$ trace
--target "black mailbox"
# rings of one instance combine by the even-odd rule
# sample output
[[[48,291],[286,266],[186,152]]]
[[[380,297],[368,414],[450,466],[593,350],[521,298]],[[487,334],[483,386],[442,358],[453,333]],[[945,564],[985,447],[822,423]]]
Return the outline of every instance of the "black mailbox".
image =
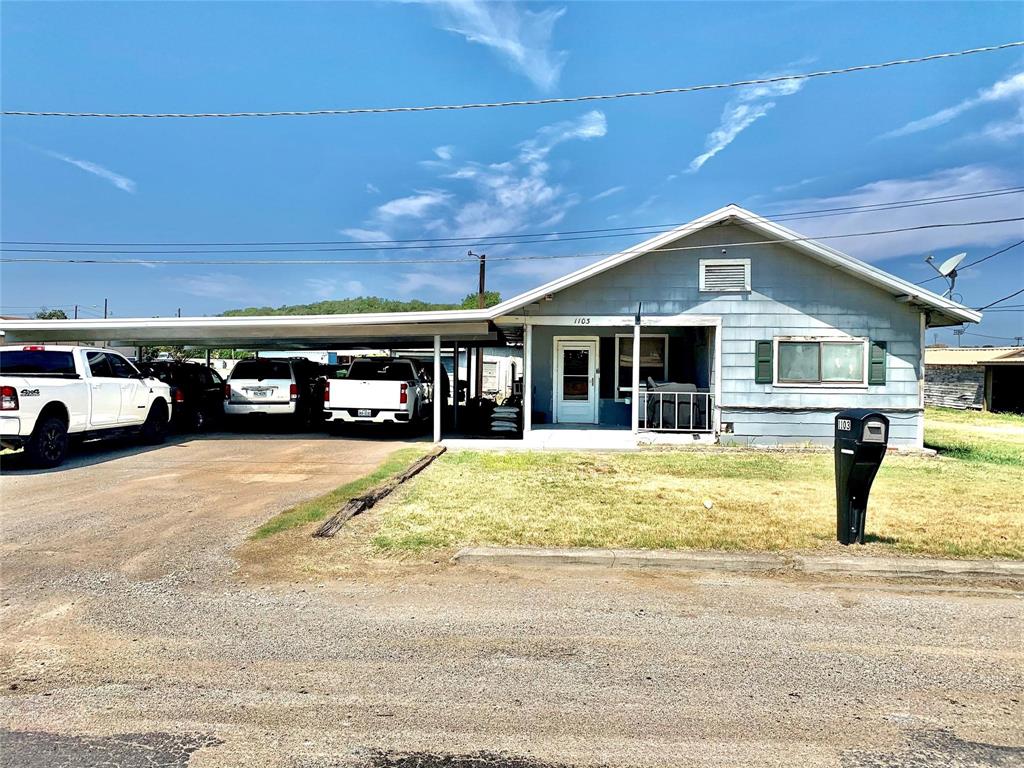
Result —
[[[871,486],[886,451],[889,429],[889,421],[884,415],[870,409],[847,409],[837,414],[835,421],[835,444],[834,448],[837,504],[837,539],[842,544],[863,543],[867,503]]]

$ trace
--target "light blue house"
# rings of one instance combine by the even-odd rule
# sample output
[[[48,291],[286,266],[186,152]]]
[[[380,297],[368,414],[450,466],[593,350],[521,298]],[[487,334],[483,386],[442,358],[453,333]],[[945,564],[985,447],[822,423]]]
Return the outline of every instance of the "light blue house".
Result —
[[[465,351],[522,347],[523,441],[532,445],[558,444],[540,436],[588,430],[570,444],[577,447],[601,443],[595,428],[637,442],[725,442],[766,446],[832,442],[834,415],[846,407],[871,407],[885,413],[891,421],[890,446],[921,447],[923,440],[923,353],[926,328],[980,321],[982,315],[732,204],[489,309],[348,315],[78,320],[2,320],[0,328],[7,342],[108,341],[132,345],[175,344],[198,347],[301,350],[380,349],[432,350],[433,379],[440,380],[444,354],[457,361]],[[440,441],[445,420],[440,399],[434,401],[434,439]]]
[[[630,428],[635,432],[684,432],[723,442],[760,445],[831,443],[835,412],[846,407],[874,407],[891,420],[890,446],[920,447],[923,439],[923,352],[926,328],[979,321],[982,315],[732,204],[492,308],[492,318],[499,328],[524,328],[527,430],[552,425],[599,425]]]

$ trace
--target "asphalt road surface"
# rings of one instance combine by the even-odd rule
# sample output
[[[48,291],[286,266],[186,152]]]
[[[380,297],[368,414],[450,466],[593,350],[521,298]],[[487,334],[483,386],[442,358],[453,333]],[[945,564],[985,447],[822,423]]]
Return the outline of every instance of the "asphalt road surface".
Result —
[[[4,765],[57,768],[85,766],[349,766],[363,768],[582,768],[586,766],[1024,766],[1024,655],[1021,593],[1002,585],[921,586],[738,577],[649,575],[587,570],[513,571],[431,565],[358,570],[337,579],[256,580],[231,557],[250,530],[279,509],[360,475],[396,446],[386,441],[225,435],[173,443],[155,450],[91,450],[59,471],[35,473],[5,461],[0,482],[2,561],[0,758]]]

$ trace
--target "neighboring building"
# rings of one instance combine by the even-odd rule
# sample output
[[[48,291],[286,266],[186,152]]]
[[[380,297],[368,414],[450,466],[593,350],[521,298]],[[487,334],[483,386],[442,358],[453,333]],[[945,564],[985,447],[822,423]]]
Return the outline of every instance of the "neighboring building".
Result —
[[[1024,348],[1020,347],[933,347],[925,350],[925,404],[931,406],[992,411],[1007,411],[1024,413]]]
[[[759,445],[831,444],[836,412],[847,407],[870,407],[885,413],[891,421],[890,446],[920,447],[923,443],[925,329],[980,321],[981,313],[915,285],[732,204],[488,309],[356,315],[3,322],[9,339],[56,339],[63,335],[204,346],[290,349],[429,348],[436,368],[441,369],[443,348],[522,347],[524,432],[561,427],[630,429],[635,433],[683,433],[684,440]],[[441,418],[436,418],[435,439],[441,438]]]

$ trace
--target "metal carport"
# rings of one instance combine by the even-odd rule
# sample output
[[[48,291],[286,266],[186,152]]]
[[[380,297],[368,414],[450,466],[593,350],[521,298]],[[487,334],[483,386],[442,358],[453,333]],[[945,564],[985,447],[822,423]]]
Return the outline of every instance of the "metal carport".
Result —
[[[1,320],[0,327],[4,344],[33,343],[80,343],[123,346],[177,345],[194,347],[275,350],[354,349],[385,346],[433,348],[434,382],[441,381],[441,343],[471,346],[497,342],[503,335],[490,320],[491,310],[442,310],[440,311],[335,315],[257,316],[89,319],[83,320]],[[441,398],[434,396],[434,441],[441,440]]]

